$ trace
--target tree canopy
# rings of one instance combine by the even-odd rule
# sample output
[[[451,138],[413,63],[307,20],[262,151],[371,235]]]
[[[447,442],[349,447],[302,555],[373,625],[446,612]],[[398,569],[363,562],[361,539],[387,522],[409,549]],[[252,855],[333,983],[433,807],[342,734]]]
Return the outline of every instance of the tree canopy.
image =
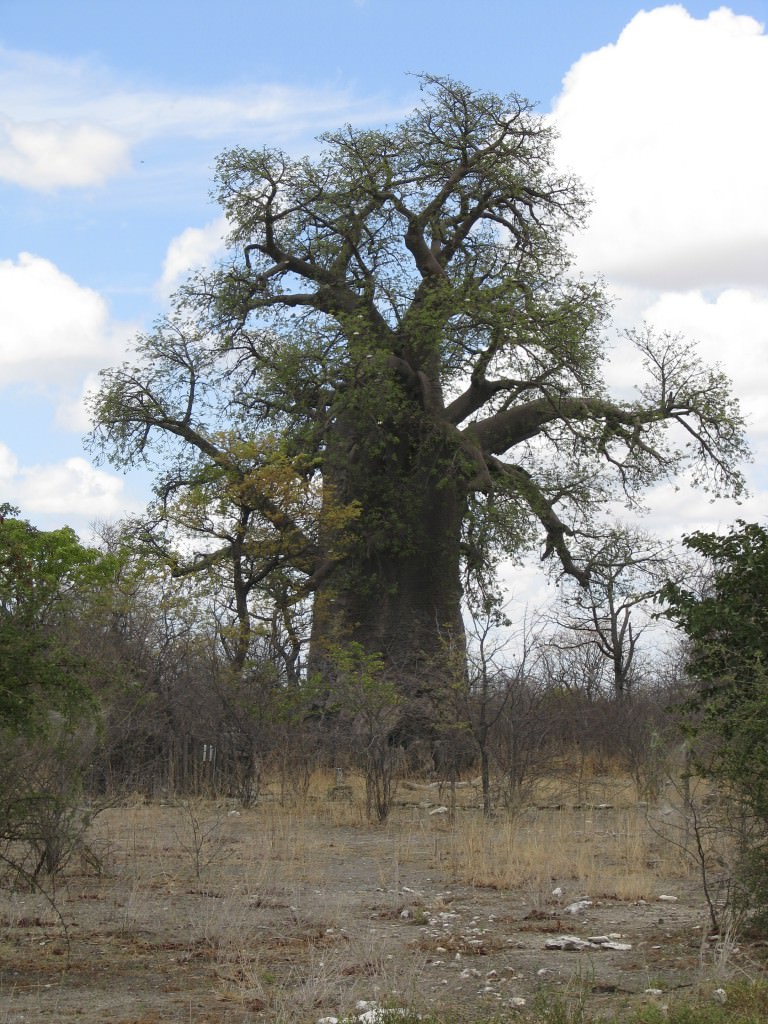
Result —
[[[618,499],[636,508],[644,490],[661,479],[682,475],[715,494],[740,494],[744,484],[738,466],[746,454],[742,419],[723,373],[702,363],[688,342],[641,328],[631,338],[642,353],[646,374],[634,401],[612,399],[602,377],[609,304],[601,287],[572,271],[567,236],[583,224],[589,203],[581,183],[552,166],[553,131],[522,97],[481,93],[451,79],[423,76],[423,101],[402,123],[380,130],[342,129],[323,136],[319,157],[296,159],[275,149],[225,151],[217,163],[214,194],[230,225],[230,254],[216,269],[191,276],[167,317],[137,343],[137,360],[106,372],[94,405],[93,446],[119,466],[145,461],[157,469],[156,500],[134,530],[179,574],[206,571],[227,580],[240,660],[246,659],[252,611],[258,600],[276,603],[293,629],[292,609],[305,597],[313,600],[312,645],[320,668],[323,645],[356,642],[403,678],[423,677],[444,636],[462,634],[461,601],[491,591],[499,558],[517,558],[536,545],[585,586],[589,570],[579,559],[579,537],[594,536],[605,503]]]
[[[82,546],[73,530],[67,527],[51,531],[40,531],[24,520],[17,518],[18,510],[4,503],[0,508],[0,726],[18,732],[28,732],[44,725],[49,712],[71,713],[86,706],[91,698],[85,659],[69,632],[73,624],[84,616],[114,572],[114,560],[95,549]]]

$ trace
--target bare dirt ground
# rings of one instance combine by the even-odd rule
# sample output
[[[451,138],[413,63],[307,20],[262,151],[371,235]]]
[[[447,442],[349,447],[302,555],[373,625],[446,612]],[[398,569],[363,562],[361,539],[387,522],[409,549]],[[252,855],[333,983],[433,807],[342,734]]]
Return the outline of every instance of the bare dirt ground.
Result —
[[[617,1009],[721,986],[724,971],[746,971],[756,966],[760,950],[723,951],[708,940],[706,906],[694,875],[649,826],[641,809],[611,803],[526,810],[511,822],[483,822],[470,794],[451,825],[433,788],[405,789],[387,825],[365,824],[357,799],[343,805],[322,794],[295,810],[266,799],[255,808],[237,810],[232,803],[114,807],[98,817],[91,843],[102,859],[104,872],[70,866],[54,897],[67,931],[43,899],[31,893],[0,893],[0,1024],[28,1022],[139,1024],[268,1021],[313,1022],[326,1015],[350,1014],[358,999],[387,1001],[421,1010],[460,1012],[468,1020],[483,1020],[505,1011],[524,1017],[536,999],[556,991],[566,1000],[581,993],[591,1008]],[[622,948],[549,949],[546,942],[564,936],[609,937]],[[566,909],[579,899],[591,901],[575,913]]]

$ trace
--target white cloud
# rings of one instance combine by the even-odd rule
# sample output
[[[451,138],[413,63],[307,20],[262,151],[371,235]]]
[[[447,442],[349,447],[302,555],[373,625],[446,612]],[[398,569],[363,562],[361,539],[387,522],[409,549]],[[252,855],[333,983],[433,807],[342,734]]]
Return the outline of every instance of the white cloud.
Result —
[[[671,289],[764,283],[768,258],[768,205],[765,201],[765,182],[768,171],[768,135],[762,129],[768,85],[768,38],[754,19],[736,15],[724,7],[697,21],[678,5],[637,13],[615,43],[584,56],[569,70],[552,115],[561,136],[557,149],[558,164],[574,169],[594,192],[595,206],[590,228],[574,245],[584,269],[606,273],[611,280]]]
[[[345,89],[330,87],[307,89],[268,83],[222,87],[204,94],[142,89],[120,82],[104,68],[85,60],[62,60],[0,47],[0,107],[6,118],[0,122],[0,177],[31,189],[46,189],[101,184],[109,177],[127,170],[130,148],[138,142],[180,136],[201,139],[242,138],[258,127],[263,136],[265,128],[275,137],[285,138],[310,128],[315,135],[321,125],[336,125],[341,121],[370,123],[402,114],[402,108],[385,107],[375,98],[358,99]]]
[[[84,525],[95,520],[114,520],[125,513],[124,479],[95,468],[82,457],[71,457],[59,463],[21,466],[15,454],[5,445],[0,442],[0,485],[5,499],[20,508],[23,516],[33,521],[50,519],[56,526],[66,521],[73,525]]]
[[[51,121],[32,123],[0,119],[0,179],[28,188],[45,191],[63,187],[76,187],[102,185],[110,176],[128,169],[128,142],[112,132],[91,124],[68,124]]]
[[[224,251],[224,237],[228,229],[226,218],[220,217],[201,228],[188,228],[170,242],[164,259],[162,276],[157,289],[164,295],[169,294],[172,290],[192,268],[209,266],[214,259]]]
[[[768,389],[768,293],[759,294],[742,289],[729,289],[710,300],[700,291],[681,293],[663,293],[646,311],[646,320],[674,332],[678,332],[697,341],[698,350],[707,362],[721,364],[733,382],[735,392],[739,395],[753,434],[768,434],[768,408],[765,403]]]
[[[81,375],[85,368],[110,362],[117,353],[129,328],[111,323],[107,304],[97,292],[78,284],[49,261],[29,253],[21,253],[17,260],[0,260],[0,324],[2,328],[2,343],[0,347],[0,387],[23,380],[34,385],[61,384],[65,378]]]
[[[6,482],[12,479],[18,472],[18,460],[10,448],[0,442],[0,485],[4,486]]]
[[[640,522],[640,526],[646,526],[662,538],[674,541],[697,530],[708,532],[721,532],[738,518],[754,522],[763,522],[765,518],[765,502],[762,495],[756,494],[747,497],[739,504],[723,499],[711,500],[683,484],[679,486],[668,483],[660,483],[647,494],[647,506],[652,510],[648,517]]]
[[[645,321],[660,332],[667,331],[691,340],[702,359],[708,364],[721,366],[733,383],[734,391],[739,397],[753,433],[768,434],[768,408],[765,401],[768,387],[768,291],[742,289],[726,289],[715,295],[708,295],[699,288],[684,292],[634,293],[631,289],[623,288],[618,315],[624,325]],[[612,351],[607,374],[610,385],[625,397],[643,378],[642,359],[632,345],[622,341]]]
[[[72,433],[84,434],[91,430],[92,424],[87,402],[89,398],[95,394],[100,385],[100,379],[97,371],[88,374],[82,384],[80,392],[74,397],[66,395],[61,399],[55,411],[55,424],[60,429]]]
[[[0,366],[5,374],[32,361],[64,360],[95,354],[101,348],[108,321],[107,303],[94,291],[81,286],[58,269],[52,262],[29,253],[21,253],[17,261],[0,260],[0,322],[3,326],[3,344],[0,350]]]
[[[768,136],[761,130],[768,87],[768,39],[759,23],[723,7],[698,20],[677,4],[637,13],[613,44],[583,56],[567,73],[551,117],[561,135],[556,151],[557,163],[578,173],[594,194],[594,212],[588,229],[572,244],[582,270],[604,274],[609,288],[617,297],[616,320],[619,330],[646,321],[655,327],[692,339],[705,362],[719,364],[730,377],[745,414],[755,463],[744,467],[753,496],[739,506],[733,501],[714,501],[686,485],[658,485],[646,497],[650,513],[643,525],[669,538],[698,529],[718,529],[740,517],[759,521],[765,516],[768,482],[763,468],[768,462],[768,289],[768,207],[763,194],[768,165]],[[643,375],[640,357],[625,343],[617,343],[606,372],[613,391],[629,399]]]

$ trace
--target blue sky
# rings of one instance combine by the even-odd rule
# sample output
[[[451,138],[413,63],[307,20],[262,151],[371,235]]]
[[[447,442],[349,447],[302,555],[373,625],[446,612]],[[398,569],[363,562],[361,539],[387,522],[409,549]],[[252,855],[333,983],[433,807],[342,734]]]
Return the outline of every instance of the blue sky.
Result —
[[[595,194],[591,227],[573,244],[581,267],[589,274],[602,273],[615,298],[618,327],[644,320],[699,340],[706,358],[723,361],[747,410],[756,460],[749,472],[754,496],[740,509],[669,488],[651,494],[649,524],[668,534],[766,515],[768,440],[768,144],[763,126],[768,105],[768,0],[674,5],[556,0],[329,0],[188,2],[0,0],[0,499],[20,505],[23,515],[46,529],[68,522],[86,536],[90,524],[142,508],[148,481],[92,464],[81,443],[86,424],[81,398],[100,368],[123,360],[137,331],[149,328],[186,268],[215,260],[223,227],[208,195],[215,156],[228,145],[279,145],[295,155],[317,150],[316,134],[345,122],[371,126],[399,119],[419,98],[414,72],[447,74],[478,87],[529,96],[560,130],[559,160],[580,174]],[[617,339],[611,372],[616,390],[630,389],[637,370]]]

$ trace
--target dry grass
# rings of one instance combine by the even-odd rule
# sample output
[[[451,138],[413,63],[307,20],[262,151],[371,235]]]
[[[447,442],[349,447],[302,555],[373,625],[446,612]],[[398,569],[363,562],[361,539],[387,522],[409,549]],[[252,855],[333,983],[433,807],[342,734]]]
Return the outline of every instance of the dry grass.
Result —
[[[455,831],[450,842],[441,845],[441,860],[450,861],[454,876],[473,885],[486,885],[501,889],[522,889],[543,900],[558,886],[572,894],[576,892],[629,900],[653,898],[661,881],[688,876],[688,867],[677,851],[663,846],[649,830],[644,811],[629,809],[618,812],[593,809],[588,811],[538,810],[527,814],[512,822],[474,822]]]
[[[473,953],[473,962],[492,958],[508,994],[514,995],[520,957],[536,958],[543,947],[536,922],[524,917],[538,908],[553,927],[566,902],[585,895],[599,902],[651,900],[689,878],[690,864],[650,826],[630,781],[619,776],[545,780],[536,788],[533,804],[511,816],[483,819],[477,786],[465,783],[454,791],[424,782],[401,787],[391,820],[382,826],[366,823],[364,780],[349,776],[340,800],[332,776],[317,774],[303,797],[286,804],[267,789],[257,807],[245,811],[227,800],[148,805],[138,799],[106,811],[95,821],[92,839],[102,853],[105,871],[101,877],[72,870],[59,887],[59,906],[70,925],[71,950],[68,955],[49,907],[32,894],[4,893],[0,899],[0,958],[14,966],[0,978],[0,1003],[12,1006],[18,1019],[141,1024],[155,1022],[315,1021],[322,1015],[348,1013],[357,998],[388,1000],[407,1006],[449,1004],[474,997],[465,980],[450,996],[437,978],[440,962]],[[458,910],[471,924],[448,932],[442,918],[456,909],[457,891],[466,904]],[[701,970],[701,948],[688,955],[684,948],[676,956]],[[509,961],[513,932],[528,947]],[[454,807],[455,815],[429,813],[441,805]],[[504,928],[491,924],[502,906]],[[561,900],[551,896],[557,886],[565,891]]]

